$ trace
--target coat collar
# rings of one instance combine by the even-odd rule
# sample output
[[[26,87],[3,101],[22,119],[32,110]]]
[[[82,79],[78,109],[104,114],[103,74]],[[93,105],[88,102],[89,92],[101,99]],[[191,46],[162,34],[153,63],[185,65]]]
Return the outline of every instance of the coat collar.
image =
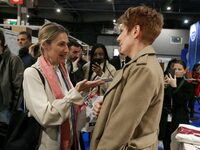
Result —
[[[140,62],[141,59],[140,58],[145,55],[154,54],[155,56],[155,52],[152,46],[151,47],[150,45],[146,47],[142,50],[138,52],[134,58],[132,58],[132,60],[128,63],[125,65],[127,66],[133,62],[137,61],[135,62],[138,62],[138,59]]]
[[[121,70],[119,70],[117,74],[114,78],[114,79],[107,90],[105,94],[106,97],[107,93],[109,93],[109,91],[115,87],[122,79],[125,68],[126,68],[131,64],[135,62],[138,64],[142,64],[147,63],[148,54],[149,55],[155,55],[155,52],[152,46],[148,46],[146,47],[142,50],[133,58],[126,64],[125,65]]]

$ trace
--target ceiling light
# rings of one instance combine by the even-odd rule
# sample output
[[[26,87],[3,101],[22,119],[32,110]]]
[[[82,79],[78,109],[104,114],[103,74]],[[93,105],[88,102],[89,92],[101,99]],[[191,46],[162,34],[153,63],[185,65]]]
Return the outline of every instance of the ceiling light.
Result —
[[[186,18],[184,21],[184,24],[188,24],[189,22],[188,18],[187,20]]]
[[[171,10],[171,6],[167,6],[167,10]]]
[[[116,23],[116,19],[113,19],[113,23]]]
[[[61,11],[60,7],[59,9],[58,7],[56,10],[57,13],[60,13]]]
[[[108,0],[106,1],[111,2],[113,0]]]
[[[27,13],[26,17],[29,18],[30,17]]]

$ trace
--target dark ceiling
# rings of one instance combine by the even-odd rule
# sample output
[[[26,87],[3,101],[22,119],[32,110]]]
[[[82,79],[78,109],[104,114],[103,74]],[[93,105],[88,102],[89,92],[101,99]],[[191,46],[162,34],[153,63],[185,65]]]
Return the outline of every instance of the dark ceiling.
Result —
[[[112,20],[118,18],[128,7],[133,6],[137,6],[143,4],[148,5],[155,8],[159,11],[164,14],[165,20],[165,26],[168,28],[184,28],[181,21],[185,18],[189,18],[191,24],[199,20],[200,20],[200,0],[109,0],[51,0],[35,0],[33,6],[29,4],[28,12],[30,16],[29,20],[33,19],[33,21],[37,19],[47,19],[56,21],[69,22],[73,23],[78,22],[84,23],[87,22],[112,22]],[[2,2],[0,4],[0,13],[4,14],[6,18],[7,16],[12,17],[16,17],[17,13],[16,10],[16,6],[10,6]],[[172,10],[168,12],[165,7],[171,4]],[[58,14],[55,9],[60,7],[62,12]],[[9,1],[7,0],[0,0],[1,1]],[[29,1],[34,1],[32,0],[26,0]],[[3,15],[0,16],[3,17]]]
[[[187,28],[188,26],[183,24],[183,19],[187,18],[190,20],[190,24],[200,20],[200,0],[110,0],[112,1],[104,0],[38,0],[37,9],[33,8],[31,12],[33,12],[33,16],[39,15],[40,17],[52,19],[56,19],[60,21],[75,22],[112,22],[113,19],[117,18],[129,7],[133,6],[137,6],[143,4],[150,6],[157,9],[159,11],[164,14],[165,20],[165,28]],[[62,10],[62,14],[55,14],[55,8],[59,6]],[[171,5],[172,9],[171,11],[167,11],[166,8],[169,5]]]
[[[128,7],[144,4],[155,8],[164,15],[165,23],[164,28],[189,29],[190,25],[200,20],[200,0],[109,0],[48,0],[27,0],[28,12],[30,17],[28,20],[29,23],[35,25],[40,25],[44,23],[44,19],[47,19],[51,21],[55,21],[62,24],[67,25],[72,32],[79,32],[79,30],[74,28],[89,28],[95,32],[101,30],[104,28],[113,28],[113,19],[117,19]],[[4,2],[0,2],[0,22],[4,18],[17,18],[17,7],[14,5],[9,5]],[[188,19],[190,24],[183,24],[183,19]],[[61,13],[56,13],[56,8],[61,8]],[[170,12],[165,8],[170,5],[172,8]],[[82,29],[81,32],[88,32],[89,29],[86,30]],[[9,1],[7,0],[0,0],[1,1]]]

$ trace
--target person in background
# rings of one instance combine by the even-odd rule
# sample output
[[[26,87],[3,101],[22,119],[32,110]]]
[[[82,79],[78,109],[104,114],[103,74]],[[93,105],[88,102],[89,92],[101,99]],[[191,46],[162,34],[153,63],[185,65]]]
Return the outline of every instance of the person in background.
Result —
[[[116,71],[115,67],[112,65],[110,63],[106,47],[102,44],[100,43],[94,44],[90,52],[90,61],[83,66],[84,76],[84,78],[90,80],[90,81],[94,81],[98,79],[104,79],[108,81],[104,84],[97,87],[96,90],[90,91],[88,91],[87,96],[89,100],[90,105],[87,105],[86,108],[86,115],[87,121],[83,129],[81,130],[87,132],[89,135],[89,143],[91,138],[91,137],[96,121],[96,117],[94,117],[92,110],[92,106],[99,98],[99,97],[104,95],[112,80]]]
[[[79,43],[74,40],[70,40],[69,44],[68,42],[69,52],[67,58],[66,65],[69,75],[71,81],[74,87],[79,81],[80,81],[84,79],[83,69],[82,68],[85,63],[87,63],[86,61],[82,59],[82,47]],[[85,148],[81,132],[82,127],[81,124],[79,129],[77,129],[79,133],[79,138],[80,142],[81,150],[84,150]],[[83,118],[80,114],[79,117],[79,118]],[[84,113],[80,113],[83,115],[84,115]],[[81,121],[84,122],[86,121]]]
[[[83,60],[81,55],[82,51],[81,45],[77,42],[73,40],[72,40],[68,43],[69,51],[68,57],[67,59],[66,66],[69,73],[70,79],[72,83],[74,86],[80,81],[84,79],[83,68],[82,70],[83,65],[87,63],[85,60]]]
[[[87,63],[89,61],[85,58],[84,57],[84,49],[82,45],[81,46],[81,51],[79,55],[80,58],[79,63],[83,68],[83,65]]]
[[[12,53],[6,45],[5,42],[5,38],[4,34],[2,30],[0,30],[0,149],[2,148],[5,136],[6,136],[7,129],[11,115],[12,111],[13,111],[18,108],[19,105],[23,98],[21,91],[21,87],[23,78],[23,72],[24,70],[23,63],[20,58]]]
[[[169,61],[165,71],[164,74],[165,78],[166,77],[170,76],[170,80],[168,79],[165,85],[164,94],[164,100],[162,109],[162,113],[160,122],[159,127],[159,139],[162,143],[164,150],[170,150],[171,134],[169,131],[171,130],[172,112],[172,97],[171,92],[173,88],[176,88],[177,84],[176,86],[175,80],[176,82],[175,74],[175,70],[173,69],[174,65],[177,60],[178,59],[174,58]]]
[[[170,148],[171,150],[175,150],[178,149],[178,144],[176,139],[175,138],[177,130],[176,129],[178,128],[179,124],[190,124],[190,111],[193,111],[191,103],[193,103],[194,99],[194,94],[195,92],[194,87],[195,87],[193,83],[185,77],[187,69],[185,64],[184,61],[180,60],[177,60],[174,64],[173,70],[174,68],[175,72],[175,76],[174,80],[173,78],[169,76],[166,78],[166,82],[171,82],[170,86],[172,84],[176,85],[176,87],[171,90],[172,102],[172,115],[171,130],[169,131],[171,135],[171,139]]]
[[[128,57],[127,57],[121,53],[120,52],[118,56],[113,56],[113,57],[110,61],[110,63],[114,66],[116,70],[118,70],[122,68],[124,67],[122,66],[126,65],[124,64],[130,61],[131,59]]]
[[[97,44],[96,44],[92,47],[91,52],[90,62],[86,63],[83,67],[84,74],[84,78],[87,79],[91,81],[93,81],[100,78],[103,79],[108,79],[112,80],[116,71],[115,67],[112,65],[110,63],[108,55],[106,48],[103,44],[99,43]],[[99,87],[98,90],[99,95],[103,95],[106,91],[110,83],[111,82],[107,82],[107,84],[104,84]]]
[[[186,72],[187,71],[185,63],[181,60],[177,60],[174,64],[173,68],[175,71],[175,79],[177,80],[172,80],[175,83],[171,83],[175,85],[171,92],[172,100],[172,114],[171,133],[172,133],[178,128],[179,124],[183,123],[184,124],[189,124],[190,116],[191,106],[191,104],[194,100],[194,94],[195,92],[193,83],[187,81],[187,78],[185,78]],[[168,76],[166,78],[166,83],[171,82],[171,81],[172,77]]]
[[[200,96],[200,64],[198,63],[197,63],[193,66],[192,71],[192,78],[195,79],[196,79],[195,82],[195,95],[199,102],[200,98],[199,100]]]
[[[118,21],[121,24],[120,29],[121,33],[117,39],[120,46],[120,52],[132,59],[122,69],[118,71],[112,82],[104,95],[103,104],[97,103],[94,106],[94,113],[98,116],[92,137],[90,148],[90,150],[101,150],[105,149],[112,150],[123,150],[127,149],[142,150],[158,150],[158,136],[159,124],[162,108],[164,92],[164,80],[163,71],[156,57],[154,49],[151,45],[160,33],[163,26],[163,16],[154,9],[144,6],[139,6],[137,7],[132,7],[128,8]]]
[[[29,52],[29,47],[31,46],[32,42],[31,34],[29,32],[23,31],[19,33],[17,39],[17,43],[20,48],[19,51],[19,56],[22,60],[24,64],[25,70],[28,66],[29,67],[36,62],[36,58],[33,57]]]
[[[77,135],[78,120],[77,119],[80,111],[80,107],[83,103],[83,99],[80,93],[84,91],[94,87],[104,83],[104,82],[100,80],[94,81],[88,81],[86,80],[80,81],[74,88],[71,82],[67,71],[65,67],[65,61],[69,52],[68,45],[67,45],[69,41],[68,37],[68,33],[64,27],[58,24],[54,23],[47,23],[42,26],[39,31],[38,36],[38,43],[34,44],[33,46],[39,47],[41,51],[41,55],[33,66],[26,69],[24,73],[23,87],[26,106],[29,112],[29,116],[32,116],[41,124],[42,128],[40,141],[39,150],[76,150],[80,149],[78,140]],[[39,70],[44,77],[45,81],[45,88],[36,69],[35,68]]]
[[[194,102],[196,101],[199,103],[200,103],[200,64],[198,63],[194,64],[194,65],[192,69],[192,80],[193,78],[192,83],[194,84],[195,88],[195,95]],[[192,109],[193,111],[191,111],[190,116],[190,117],[194,117],[195,110],[194,109],[194,103],[193,104],[193,109]],[[200,111],[200,108],[199,109]]]
[[[168,63],[168,64],[165,70],[164,75],[167,75],[168,74],[170,69],[171,69],[175,70],[173,69],[174,63],[178,60],[176,58],[172,58]],[[172,75],[172,74],[171,73],[171,75]]]

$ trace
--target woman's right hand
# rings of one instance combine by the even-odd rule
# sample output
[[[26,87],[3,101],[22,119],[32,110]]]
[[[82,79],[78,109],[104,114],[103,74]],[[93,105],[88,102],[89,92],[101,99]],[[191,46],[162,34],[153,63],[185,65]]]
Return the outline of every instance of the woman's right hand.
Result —
[[[93,88],[100,85],[105,83],[105,81],[101,80],[99,80],[89,81],[85,79],[81,81],[76,84],[76,87],[75,87],[78,92],[86,91],[90,89],[91,88]]]
[[[95,72],[100,78],[102,76],[103,72],[100,65],[97,63],[93,64],[92,65],[92,71]]]

